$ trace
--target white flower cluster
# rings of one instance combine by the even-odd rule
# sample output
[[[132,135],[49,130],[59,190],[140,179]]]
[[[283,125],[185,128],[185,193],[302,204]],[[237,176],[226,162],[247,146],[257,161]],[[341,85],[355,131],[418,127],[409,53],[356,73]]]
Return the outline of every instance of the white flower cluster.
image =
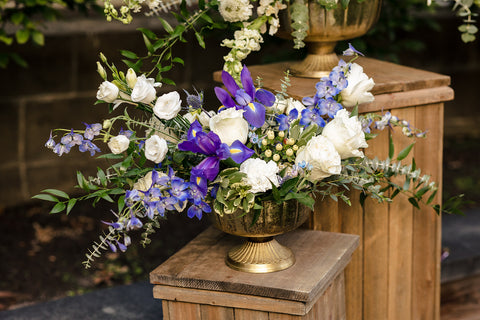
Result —
[[[251,18],[253,5],[251,5],[249,0],[220,0],[218,8],[220,13],[225,21],[232,22],[236,22],[245,21]]]
[[[227,56],[224,57],[225,63],[224,70],[232,74],[239,74],[242,69],[242,65],[240,61],[244,59],[253,51],[259,51],[261,48],[261,43],[263,43],[263,39],[259,31],[246,28],[241,28],[243,29],[235,31],[233,40],[229,39],[223,39],[221,46],[227,47],[232,49]]]
[[[269,30],[269,34],[272,35],[276,34],[280,25],[280,20],[279,22],[278,15],[279,11],[288,7],[280,1],[272,0],[260,0],[257,9],[257,14],[260,16],[265,16],[270,17],[269,20],[270,27]],[[263,24],[261,28],[261,33],[266,33],[266,24]]]

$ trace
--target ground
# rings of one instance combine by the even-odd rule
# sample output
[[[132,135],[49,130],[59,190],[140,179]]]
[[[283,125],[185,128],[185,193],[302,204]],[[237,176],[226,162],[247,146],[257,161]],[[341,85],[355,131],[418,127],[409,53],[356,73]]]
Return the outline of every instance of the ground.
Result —
[[[185,244],[208,225],[207,221],[190,220],[184,214],[170,215],[168,220],[164,221],[161,228],[152,237],[152,243],[145,248],[133,245],[128,249],[126,254],[107,254],[96,262],[92,269],[84,270],[82,263],[86,250],[92,242],[96,240],[103,226],[98,220],[109,220],[109,206],[99,206],[92,208],[87,204],[78,206],[69,216],[48,214],[50,208],[48,203],[33,202],[19,206],[0,209],[0,255],[3,260],[0,266],[0,310],[17,307],[34,302],[44,301],[55,298],[78,294],[100,288],[147,279],[148,273]],[[449,195],[465,193],[467,198],[473,202],[468,206],[478,206],[480,202],[480,169],[478,165],[480,146],[480,139],[470,138],[450,137],[445,139],[444,160],[444,194]]]

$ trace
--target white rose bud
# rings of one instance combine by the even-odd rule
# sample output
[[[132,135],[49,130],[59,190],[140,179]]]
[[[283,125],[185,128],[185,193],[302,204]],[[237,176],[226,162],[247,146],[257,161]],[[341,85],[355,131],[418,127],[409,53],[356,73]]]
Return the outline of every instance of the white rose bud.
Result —
[[[171,92],[163,95],[158,98],[153,109],[154,114],[160,119],[169,120],[177,116],[178,113],[181,109],[181,104],[180,95],[175,90]]]
[[[97,61],[97,71],[101,77],[102,79],[106,80],[107,75],[105,70],[101,64],[101,63]]]
[[[132,91],[131,96],[131,100],[134,102],[141,102],[147,104],[151,103],[156,97],[156,91],[154,85],[154,78],[146,78],[145,75],[140,75],[142,76],[138,77],[135,85]]]
[[[103,129],[107,129],[111,127],[112,123],[111,120],[107,119],[105,120],[104,120],[102,125]]]
[[[348,86],[343,90],[341,91],[342,103],[344,107],[353,107],[358,104],[374,101],[374,97],[369,91],[373,88],[375,84],[372,78],[368,78],[368,77],[363,71],[363,67],[355,63],[351,65],[350,71],[347,73],[346,78],[348,82]]]
[[[132,68],[129,68],[127,72],[126,79],[127,85],[131,88],[133,89],[134,88],[137,81],[137,76],[135,72]]]
[[[241,142],[245,144],[247,140],[249,128],[248,123],[243,117],[243,110],[237,110],[234,108],[229,108],[224,110],[211,118],[209,123],[210,125],[210,129],[220,137],[220,140],[230,146],[235,140],[239,140]]]
[[[328,139],[321,135],[312,138],[307,144],[307,145],[298,151],[295,161],[297,165],[304,162],[312,166],[312,169],[308,178],[311,181],[318,181],[335,174],[339,174],[341,171],[341,159],[333,144]]]
[[[161,138],[157,135],[153,135],[145,141],[145,157],[149,160],[150,160],[157,164],[163,161],[168,151],[168,148],[167,143],[165,139]]]
[[[129,138],[124,135],[118,135],[118,136],[111,138],[109,142],[108,141],[108,146],[113,154],[119,154],[127,150],[129,146],[130,142]]]
[[[345,109],[341,109],[336,114],[333,120],[332,120],[323,128],[322,136],[325,136],[328,140],[332,142],[342,159],[353,157],[364,157],[363,152],[357,149],[369,147],[365,139],[365,135],[362,129],[362,125],[357,116],[351,117],[349,116],[349,112]]]
[[[109,81],[105,81],[101,83],[97,92],[96,97],[98,100],[102,100],[108,103],[110,103],[114,102],[117,98],[119,94],[119,90],[117,86]]]

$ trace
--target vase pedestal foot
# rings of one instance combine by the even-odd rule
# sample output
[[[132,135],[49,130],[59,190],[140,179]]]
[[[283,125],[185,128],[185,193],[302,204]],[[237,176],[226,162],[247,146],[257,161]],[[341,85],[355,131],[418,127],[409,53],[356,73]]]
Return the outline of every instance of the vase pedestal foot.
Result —
[[[295,264],[295,258],[293,252],[288,248],[280,244],[272,237],[266,238],[250,238],[241,245],[234,248],[229,251],[225,260],[227,265],[234,270],[253,273],[266,273],[284,270]]]

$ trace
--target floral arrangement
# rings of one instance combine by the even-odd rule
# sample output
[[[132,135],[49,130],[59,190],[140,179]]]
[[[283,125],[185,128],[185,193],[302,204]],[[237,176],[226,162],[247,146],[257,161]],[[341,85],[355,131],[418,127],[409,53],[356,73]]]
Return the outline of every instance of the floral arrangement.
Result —
[[[87,177],[77,172],[78,187],[87,193],[79,197],[71,197],[63,191],[52,189],[45,190],[34,198],[55,202],[52,213],[66,211],[67,215],[78,201],[92,199],[94,204],[102,200],[118,203],[110,221],[102,221],[108,227],[89,251],[84,262],[86,267],[106,249],[125,251],[131,242],[130,231],[143,230],[141,243],[145,245],[150,242],[149,236],[166,216],[167,212],[184,213],[189,217],[201,219],[205,215],[228,215],[240,208],[244,214],[257,215],[264,201],[282,202],[292,198],[312,208],[316,199],[327,197],[349,203],[348,192],[351,188],[360,190],[362,203],[368,195],[380,202],[391,201],[399,193],[407,194],[412,205],[418,207],[422,201],[439,211],[441,206],[432,204],[437,188],[413,163],[409,165],[400,164],[412,149],[414,141],[394,158],[394,147],[392,142],[389,158],[382,161],[365,157],[362,150],[368,147],[368,141],[376,136],[370,129],[399,129],[407,136],[414,138],[424,137],[425,133],[410,126],[408,122],[389,113],[357,115],[357,104],[373,101],[372,89],[374,82],[355,61],[360,53],[350,46],[343,54],[352,57],[348,62],[341,60],[328,76],[318,80],[315,96],[296,100],[288,96],[287,91],[290,80],[287,72],[282,82],[282,90],[275,94],[255,85],[247,66],[242,67],[239,83],[226,71],[221,72],[224,88],[215,87],[216,102],[204,102],[203,92],[187,93],[184,101],[176,90],[158,96],[156,89],[161,84],[143,74],[139,75],[130,67],[124,74],[103,57],[103,64],[98,63],[98,72],[104,80],[100,85],[97,94],[98,103],[108,103],[110,111],[123,107],[123,113],[106,119],[101,123],[85,124],[85,129],[55,129],[45,145],[60,157],[76,148],[93,156],[106,148],[99,143],[105,143],[110,152],[98,156],[114,163],[104,170],[99,168],[95,177]],[[401,185],[392,180],[399,175],[406,181]],[[142,113],[142,118],[130,116],[133,111]]]

